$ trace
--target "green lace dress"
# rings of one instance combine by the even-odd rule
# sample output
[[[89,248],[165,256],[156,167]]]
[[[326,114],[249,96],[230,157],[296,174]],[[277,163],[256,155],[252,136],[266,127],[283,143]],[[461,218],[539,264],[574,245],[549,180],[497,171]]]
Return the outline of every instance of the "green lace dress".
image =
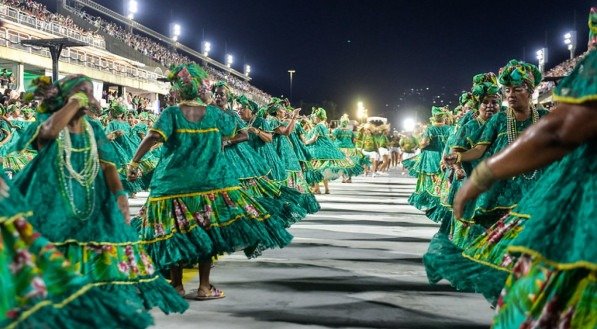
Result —
[[[151,150],[139,163],[139,168],[141,171],[142,177],[140,180],[142,190],[146,191],[149,189],[149,185],[155,169],[160,158],[160,144]],[[137,149],[144,137],[148,131],[148,127],[146,123],[140,122],[134,126],[131,130],[131,140]]]
[[[312,157],[311,163],[314,169],[322,173],[324,179],[333,180],[337,179],[343,174],[350,177],[361,172],[357,169],[355,169],[356,165],[341,151],[333,143],[329,136],[329,130],[322,121],[314,126],[309,132],[307,139],[318,138],[311,144],[307,145],[307,148]]]
[[[493,242],[504,245],[510,255],[505,258],[500,256],[501,251],[493,251],[489,259],[495,259],[497,264],[511,267],[511,257],[519,257],[507,280],[499,302],[494,323],[495,329],[541,326],[545,328],[597,328],[597,220],[597,142],[590,139],[560,160],[547,167],[539,181],[521,199],[517,208],[503,224],[510,225],[501,231],[493,230]],[[597,51],[593,50],[580,61],[570,75],[556,87],[553,97],[555,101],[577,104],[597,100]]]
[[[0,284],[0,328],[28,328],[71,329],[104,327],[109,328],[145,328],[152,324],[151,316],[141,308],[127,307],[118,294],[114,295],[97,287],[78,272],[51,243],[34,230],[27,220],[33,214],[19,193],[12,185],[4,174],[0,173],[1,178],[10,186],[9,196],[0,199]]]
[[[356,176],[360,175],[363,171],[364,157],[361,151],[357,149],[354,143],[356,136],[352,129],[348,128],[336,128],[332,133],[332,138],[333,136],[335,146],[347,157],[353,162],[354,166],[351,170],[349,177]]]
[[[235,178],[239,179],[243,190],[250,196],[258,201],[267,211],[271,215],[279,218],[284,221],[286,228],[293,224],[301,220],[306,216],[307,212],[300,204],[302,195],[296,190],[284,186],[281,182],[270,179],[267,175],[271,170],[269,164],[246,142],[241,142],[225,147],[223,155],[229,165],[229,169],[234,172]],[[247,130],[246,123],[239,117],[237,113],[231,110],[224,110],[224,112],[233,118],[237,126],[237,130],[229,137],[233,138],[238,130]]]
[[[127,165],[133,157],[136,151],[138,145],[135,141],[135,136],[128,122],[120,120],[112,119],[105,128],[106,135],[117,131],[124,132],[121,136],[117,137],[111,141],[112,144],[116,153],[116,159],[115,163],[117,167],[124,189],[130,193],[136,193],[143,190],[142,182],[139,180],[132,182],[128,181],[126,176],[127,174]]]
[[[84,132],[76,134],[62,132],[60,137],[39,149],[38,154],[14,179],[14,183],[32,209],[34,215],[28,219],[36,229],[56,246],[73,265],[75,269],[95,285],[108,291],[120,300],[122,307],[149,309],[157,305],[165,312],[183,312],[189,306],[157,272],[152,260],[144,249],[134,229],[127,225],[108,186],[103,172],[96,161],[112,164],[116,158],[112,145],[98,122],[86,117],[81,120]],[[30,145],[37,147],[37,135],[44,120],[40,120],[23,134],[19,142],[20,150]],[[80,181],[73,178],[71,169],[83,176]],[[70,158],[64,154],[70,149]]]
[[[417,176],[417,184],[414,192],[407,201],[418,209],[426,212],[436,207],[439,203],[439,197],[441,177],[440,161],[442,152],[445,146],[446,141],[452,130],[452,126],[442,125],[440,126],[429,126],[423,135],[423,139],[429,140],[429,144],[422,150],[420,155],[415,159],[411,158],[405,165],[411,175]]]
[[[195,122],[187,120],[178,106],[171,106],[164,110],[151,130],[160,134],[164,139],[162,157],[155,170],[150,186],[150,194],[141,212],[133,221],[149,253],[159,267],[165,269],[180,264],[191,264],[210,260],[215,255],[244,250],[248,255],[257,249],[285,247],[293,237],[284,229],[284,223],[277,218],[271,217],[261,205],[242,190],[238,179],[222,154],[222,136],[231,136],[237,127],[234,119],[214,106],[208,106],[202,119]]]

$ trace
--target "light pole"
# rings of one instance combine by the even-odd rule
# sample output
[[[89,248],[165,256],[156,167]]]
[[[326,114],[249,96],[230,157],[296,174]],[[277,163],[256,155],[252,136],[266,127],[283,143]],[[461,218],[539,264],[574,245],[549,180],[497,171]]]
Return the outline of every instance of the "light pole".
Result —
[[[547,48],[545,47],[543,48],[542,48],[536,52],[536,57],[538,61],[539,67],[539,69],[543,74],[544,70],[544,64],[548,62],[547,57]]]
[[[288,70],[289,75],[290,87],[290,98],[291,102],[293,98],[293,90],[292,92],[293,86],[293,76],[296,71],[293,69],[289,69],[291,70]]]
[[[131,20],[135,20],[134,19],[135,14],[138,12],[138,2],[135,0],[128,0],[127,11],[127,18]]]
[[[251,66],[249,65],[245,65],[245,76],[247,76],[248,77],[251,71]]]
[[[564,35],[564,42],[567,46],[567,48],[570,52],[570,59],[574,58],[575,49],[576,47],[577,35],[576,31],[572,31],[567,33]]]
[[[359,101],[357,104],[357,117],[362,124],[364,117],[365,119],[365,109],[364,105],[362,101]]]

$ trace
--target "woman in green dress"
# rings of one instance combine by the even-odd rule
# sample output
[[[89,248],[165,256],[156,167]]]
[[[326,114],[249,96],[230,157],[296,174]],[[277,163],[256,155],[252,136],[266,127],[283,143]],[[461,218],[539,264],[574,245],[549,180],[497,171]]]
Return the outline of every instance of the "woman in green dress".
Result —
[[[485,231],[485,228],[478,224],[473,225],[453,218],[451,206],[445,206],[441,221],[440,231],[433,238],[423,259],[428,279],[432,285],[445,278],[452,286],[461,291],[482,293],[493,305],[496,301],[502,286],[489,284],[493,281],[498,282],[505,280],[505,275],[488,268],[482,265],[473,263],[462,256],[463,249],[469,246],[474,239]],[[475,112],[476,116],[457,130],[458,136],[452,140],[452,150],[463,152],[474,147],[482,134],[485,123],[499,111],[501,101],[499,88],[496,80],[488,76],[491,79],[484,79],[475,83],[472,89],[479,107]],[[462,183],[462,179],[471,173],[472,169],[479,161],[475,160],[471,162],[465,162],[453,165],[454,176],[451,180],[450,191],[442,202],[451,204],[455,195]]]
[[[243,250],[248,254],[255,250],[287,246],[292,237],[284,228],[284,223],[278,218],[267,213],[263,207],[243,191],[237,178],[222,154],[224,148],[236,143],[241,137],[229,138],[237,128],[234,118],[212,105],[204,106],[198,99],[200,86],[207,75],[197,64],[184,64],[172,68],[168,75],[174,96],[181,102],[165,109],[140,145],[129,167],[129,180],[138,178],[138,165],[148,151],[159,142],[163,142],[163,154],[155,170],[150,186],[150,193],[142,212],[133,220],[149,253],[160,268],[171,270],[172,285],[183,295],[182,274],[182,265],[199,263],[199,288],[191,298],[201,300],[224,298],[224,293],[210,283],[210,270],[213,256]]]
[[[349,173],[343,175],[342,183],[352,183],[351,176],[357,176],[363,172],[363,155],[360,151],[356,149],[354,142],[356,138],[354,131],[349,126],[350,121],[348,115],[344,114],[340,119],[340,126],[332,131],[332,135],[336,147],[345,154],[347,158],[351,159],[354,165],[352,169]]]
[[[479,164],[457,194],[454,204],[454,216],[462,217],[465,203],[474,199],[499,181],[546,167],[544,173],[534,186],[526,192],[506,222],[515,227],[513,236],[506,249],[511,258],[517,259],[507,280],[499,302],[493,327],[497,329],[506,328],[597,328],[597,226],[597,196],[595,188],[597,184],[597,51],[593,49],[577,65],[573,72],[556,87],[553,98],[559,103],[553,111],[536,125],[531,127],[503,151]],[[502,231],[495,231],[493,236],[499,244],[501,234],[512,235],[511,227],[503,227]],[[593,24],[597,24],[597,8],[593,8],[594,19]],[[597,25],[591,25],[592,31],[597,34]],[[524,222],[524,230],[519,226]]]
[[[42,328],[56,329],[101,328],[145,328],[152,324],[151,317],[141,309],[129,307],[121,302],[120,295],[114,295],[97,287],[78,272],[74,266],[46,239],[36,232],[27,219],[33,214],[21,195],[4,174],[0,172],[0,285],[0,328]]]
[[[156,145],[143,159],[139,164],[139,169],[142,176],[140,180],[142,190],[147,191],[154,171],[160,158],[160,145]],[[150,118],[151,114],[147,112],[141,112],[138,117],[138,122],[131,128],[131,139],[135,145],[135,149],[138,147],[147,134],[149,128],[152,124],[152,120]]]
[[[324,193],[329,195],[329,180],[334,180],[343,175],[350,176],[359,172],[354,170],[355,164],[343,153],[335,146],[330,138],[330,134],[325,122],[327,119],[326,111],[322,108],[317,108],[313,113],[313,118],[315,125],[309,133],[305,144],[312,158],[311,162],[314,168],[323,174],[323,184],[325,189]],[[316,194],[320,193],[319,183],[313,185],[313,190]]]
[[[144,249],[134,229],[129,226],[128,199],[122,187],[114,162],[115,157],[113,148],[99,123],[87,117],[86,111],[99,105],[92,95],[93,86],[90,78],[82,75],[72,75],[53,83],[45,78],[35,79],[36,89],[35,94],[44,99],[39,108],[38,121],[27,129],[21,137],[18,147],[23,150],[30,145],[38,150],[38,154],[15,178],[14,183],[31,207],[34,215],[28,219],[34,227],[57,247],[73,265],[75,269],[95,285],[109,291],[123,303],[122,307],[149,309],[157,305],[165,312],[183,312],[188,306],[157,272],[151,259]]]
[[[117,160],[115,163],[117,166],[119,174],[125,190],[134,198],[136,193],[144,190],[140,181],[132,182],[127,181],[126,176],[126,167],[132,158],[138,144],[135,143],[135,135],[129,123],[126,119],[127,113],[127,109],[124,104],[121,104],[115,101],[110,106],[109,113],[111,118],[108,123],[105,129],[108,138],[111,142],[116,152]]]
[[[426,128],[419,142],[421,153],[416,160],[410,160],[414,161],[414,165],[410,168],[410,172],[415,173],[417,178],[417,183],[415,191],[409,198],[408,202],[420,210],[427,212],[435,208],[439,203],[439,189],[441,178],[441,171],[440,167],[441,157],[441,153],[444,148],[447,139],[450,134],[452,127],[446,124],[447,114],[445,108],[433,106],[432,109],[431,125]]]
[[[267,176],[279,185],[281,190],[289,190],[300,193],[300,197],[297,204],[309,213],[316,213],[320,208],[319,204],[313,195],[308,189],[302,193],[297,190],[286,186],[285,182],[287,178],[288,174],[272,143],[273,137],[273,133],[264,117],[265,115],[265,109],[259,109],[257,104],[249,100],[245,97],[241,96],[238,100],[241,107],[239,111],[240,117],[246,122],[249,135],[249,139],[248,143],[267,164],[270,170]]]

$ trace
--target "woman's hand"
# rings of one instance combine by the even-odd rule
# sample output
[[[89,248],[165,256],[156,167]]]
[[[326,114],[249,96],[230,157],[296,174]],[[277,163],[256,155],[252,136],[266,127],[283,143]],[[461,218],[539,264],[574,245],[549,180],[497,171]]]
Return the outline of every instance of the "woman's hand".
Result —
[[[466,181],[458,191],[453,203],[453,213],[456,219],[461,219],[462,217],[464,208],[467,202],[472,200],[479,196],[483,191],[475,186],[470,179]]]

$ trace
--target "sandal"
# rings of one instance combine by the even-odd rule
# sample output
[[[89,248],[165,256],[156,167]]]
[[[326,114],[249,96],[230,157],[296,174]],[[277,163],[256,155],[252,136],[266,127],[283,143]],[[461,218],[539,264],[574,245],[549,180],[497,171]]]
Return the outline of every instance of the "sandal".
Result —
[[[188,296],[189,299],[200,301],[219,299],[221,299],[225,297],[225,296],[224,292],[216,288],[212,285],[210,285],[210,290],[208,295],[199,295],[200,291],[199,289],[194,293],[196,294]]]

